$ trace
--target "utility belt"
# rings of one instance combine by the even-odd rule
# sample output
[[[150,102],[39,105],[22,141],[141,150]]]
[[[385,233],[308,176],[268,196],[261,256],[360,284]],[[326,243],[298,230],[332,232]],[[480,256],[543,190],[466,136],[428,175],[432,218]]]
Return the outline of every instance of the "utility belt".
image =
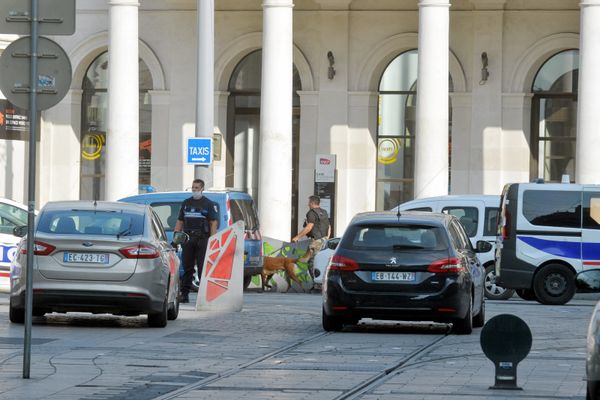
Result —
[[[203,231],[204,230],[191,230],[189,231],[184,231],[185,233],[189,235],[191,239],[196,239],[207,238],[209,237],[208,233]]]

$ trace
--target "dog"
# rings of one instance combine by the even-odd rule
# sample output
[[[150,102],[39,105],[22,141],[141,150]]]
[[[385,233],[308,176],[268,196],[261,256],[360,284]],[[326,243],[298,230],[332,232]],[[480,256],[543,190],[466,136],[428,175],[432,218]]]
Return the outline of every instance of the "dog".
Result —
[[[263,267],[261,272],[262,286],[263,291],[267,288],[271,289],[273,287],[268,284],[269,279],[278,271],[285,271],[286,279],[288,286],[288,291],[291,287],[291,282],[292,280],[298,284],[304,291],[302,284],[295,273],[296,263],[298,261],[303,261],[303,258],[296,258],[298,259],[283,257],[264,257]]]

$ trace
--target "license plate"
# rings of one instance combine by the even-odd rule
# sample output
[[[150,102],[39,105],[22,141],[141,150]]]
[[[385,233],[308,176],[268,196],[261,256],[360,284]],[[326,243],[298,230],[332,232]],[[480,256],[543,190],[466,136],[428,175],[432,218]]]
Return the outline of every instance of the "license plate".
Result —
[[[93,253],[79,253],[65,252],[62,260],[66,263],[77,263],[100,264],[109,264],[109,254]]]
[[[413,282],[416,280],[416,276],[415,272],[372,272],[372,281],[390,281],[409,282]]]

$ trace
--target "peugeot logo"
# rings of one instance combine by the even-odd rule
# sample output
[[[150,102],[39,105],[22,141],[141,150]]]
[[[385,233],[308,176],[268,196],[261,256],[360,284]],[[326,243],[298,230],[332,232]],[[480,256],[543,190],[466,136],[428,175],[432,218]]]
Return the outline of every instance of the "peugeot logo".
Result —
[[[390,264],[395,264],[393,265],[397,264],[397,260],[396,257],[392,257],[390,260]]]
[[[93,246],[93,243],[88,241],[81,243],[84,245],[82,246],[89,247]]]

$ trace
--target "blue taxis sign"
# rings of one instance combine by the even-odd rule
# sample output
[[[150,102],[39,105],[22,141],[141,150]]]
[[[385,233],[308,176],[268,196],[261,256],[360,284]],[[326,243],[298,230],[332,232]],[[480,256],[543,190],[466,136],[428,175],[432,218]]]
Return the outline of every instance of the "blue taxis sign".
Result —
[[[195,137],[193,138],[188,138],[187,149],[187,163],[197,165],[210,165],[212,161],[212,138],[199,138]]]

